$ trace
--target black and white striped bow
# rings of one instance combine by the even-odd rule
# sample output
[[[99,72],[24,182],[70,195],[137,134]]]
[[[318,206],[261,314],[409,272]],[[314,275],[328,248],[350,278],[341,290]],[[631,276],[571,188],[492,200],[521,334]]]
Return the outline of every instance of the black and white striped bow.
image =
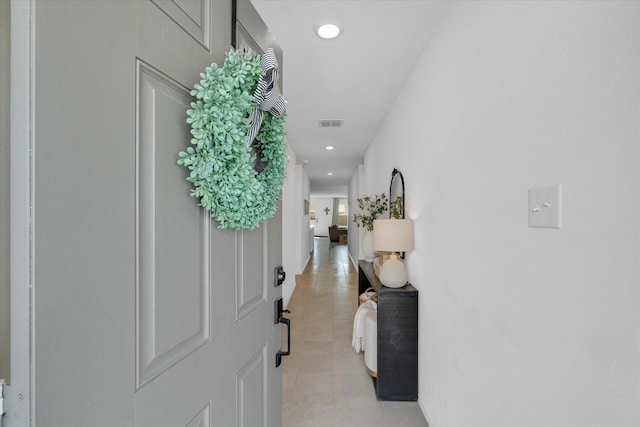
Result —
[[[260,62],[260,66],[264,71],[264,75],[260,77],[257,87],[254,93],[254,102],[258,104],[254,110],[250,115],[248,120],[249,126],[248,137],[249,144],[252,143],[261,126],[263,118],[263,112],[267,111],[276,116],[281,116],[286,109],[286,102],[280,93],[278,82],[278,63],[273,51],[270,47],[264,54]]]

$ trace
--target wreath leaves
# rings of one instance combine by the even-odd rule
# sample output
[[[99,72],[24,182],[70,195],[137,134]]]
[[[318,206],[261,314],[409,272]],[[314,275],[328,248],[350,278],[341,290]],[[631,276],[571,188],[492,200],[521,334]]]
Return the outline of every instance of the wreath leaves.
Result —
[[[256,106],[252,96],[263,71],[260,65],[261,57],[246,49],[236,50],[232,49],[227,53],[223,68],[218,67],[215,63],[205,69],[199,84],[195,84],[191,94],[197,99],[187,112],[187,121],[191,126],[191,146],[179,153],[178,163],[191,171],[187,180],[193,184],[191,196],[199,198],[199,205],[210,211],[211,217],[217,220],[221,229],[253,229],[275,214],[288,160],[284,138],[285,115],[277,116],[265,112],[262,125],[254,141],[248,141],[248,117]],[[259,173],[254,168],[254,164],[264,162],[264,169]],[[262,156],[257,163],[256,155]],[[252,154],[252,148],[256,149],[256,154]]]

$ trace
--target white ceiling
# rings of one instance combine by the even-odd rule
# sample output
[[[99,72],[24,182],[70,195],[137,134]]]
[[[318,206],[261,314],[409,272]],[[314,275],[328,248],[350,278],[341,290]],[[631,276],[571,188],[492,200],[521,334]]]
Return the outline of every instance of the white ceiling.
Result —
[[[288,102],[286,129],[288,142],[296,153],[297,163],[303,164],[311,182],[311,194],[315,197],[346,197],[348,182],[362,161],[366,150],[403,84],[442,18],[450,2],[425,0],[250,0],[283,50],[283,95]],[[343,32],[337,39],[323,40],[314,33],[314,27],[327,22],[341,24]],[[345,121],[340,128],[321,128],[317,121],[321,119],[341,119]],[[331,151],[324,150],[327,145],[336,147]]]

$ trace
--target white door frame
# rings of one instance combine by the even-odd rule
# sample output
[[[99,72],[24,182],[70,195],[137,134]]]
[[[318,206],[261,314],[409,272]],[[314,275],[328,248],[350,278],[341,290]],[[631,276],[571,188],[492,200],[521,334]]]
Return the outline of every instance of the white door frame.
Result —
[[[5,388],[5,416],[3,427],[32,426],[33,408],[32,393],[33,389],[32,330],[33,277],[34,265],[33,249],[31,243],[33,239],[33,166],[34,117],[32,109],[33,91],[34,54],[33,37],[36,0],[11,0],[11,70],[10,79],[11,85],[10,152],[10,228],[11,232],[10,255],[11,277],[10,281],[11,295],[11,384]]]

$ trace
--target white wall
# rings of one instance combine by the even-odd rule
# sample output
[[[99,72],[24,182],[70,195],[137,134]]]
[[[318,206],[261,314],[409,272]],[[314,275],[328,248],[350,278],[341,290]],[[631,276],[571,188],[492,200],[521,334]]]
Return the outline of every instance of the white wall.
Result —
[[[349,255],[352,262],[357,269],[358,266],[357,261],[360,259],[364,259],[364,255],[361,251],[360,244],[362,238],[362,234],[364,230],[353,221],[354,215],[359,212],[359,208],[357,200],[360,197],[366,194],[366,190],[361,188],[361,181],[360,177],[364,172],[364,166],[360,164],[350,181],[348,188],[348,201],[349,219],[348,242]]]
[[[333,204],[333,198],[318,198],[312,197],[310,200],[310,204],[316,208],[317,221],[315,221],[315,225],[314,236],[328,236],[328,227],[332,224]],[[327,215],[323,209],[329,208],[329,212]]]
[[[296,285],[295,276],[302,273],[313,249],[312,231],[309,226],[309,215],[304,215],[304,200],[310,200],[310,181],[302,166],[296,164],[296,155],[292,148],[288,145],[287,150],[289,158],[286,171],[287,175],[283,183],[282,217],[283,225],[283,266],[286,273],[286,279],[282,287],[283,303],[286,308]]]
[[[290,146],[287,146],[287,152],[289,157],[289,161],[286,168],[286,177],[283,182],[282,215],[282,263],[287,278],[282,286],[283,304],[286,307],[295,288],[295,275],[298,269],[296,252],[300,246],[301,238],[298,227],[292,227],[291,224],[295,224],[300,212],[298,206],[300,195],[297,191],[296,166],[296,154]]]
[[[313,242],[310,231],[309,214],[305,215],[303,210],[304,200],[310,200],[310,180],[304,169],[301,165],[296,165],[296,191],[298,199],[296,209],[295,207],[296,225],[300,234],[300,238],[297,242],[298,244],[296,270],[296,274],[300,274],[303,270],[309,257],[309,255],[313,248]]]
[[[639,341],[640,295],[640,2],[603,2],[459,2],[452,6],[430,46],[426,49],[365,156],[364,180],[371,193],[388,185],[389,176],[378,172],[398,167],[405,174],[407,215],[415,220],[415,250],[407,254],[408,276],[420,293],[420,360],[419,399],[431,427],[640,426]],[[528,228],[527,189],[547,184],[563,184],[563,226],[561,230]]]

